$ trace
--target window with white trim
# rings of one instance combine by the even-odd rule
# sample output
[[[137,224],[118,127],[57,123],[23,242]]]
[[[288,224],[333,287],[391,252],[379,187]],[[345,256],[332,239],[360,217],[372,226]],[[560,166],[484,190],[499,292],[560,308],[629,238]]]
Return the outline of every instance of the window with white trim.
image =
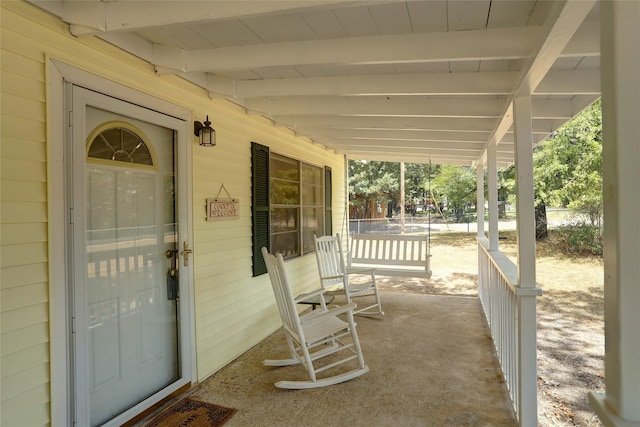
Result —
[[[331,168],[317,166],[295,159],[271,152],[268,147],[253,142],[252,147],[252,180],[253,270],[254,276],[267,272],[260,251],[261,247],[266,246],[271,253],[280,253],[286,258],[292,258],[315,251],[314,235],[320,236],[326,233],[331,233],[331,201],[325,202],[325,197],[331,197]]]

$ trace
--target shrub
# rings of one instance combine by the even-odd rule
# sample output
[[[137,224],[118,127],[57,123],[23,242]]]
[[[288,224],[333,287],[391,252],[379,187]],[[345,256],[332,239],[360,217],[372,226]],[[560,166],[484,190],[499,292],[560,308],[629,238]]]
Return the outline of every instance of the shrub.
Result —
[[[601,228],[595,225],[591,225],[584,222],[577,222],[558,227],[556,230],[558,242],[564,251],[568,253],[579,254],[590,254],[602,256],[603,252],[602,235]]]

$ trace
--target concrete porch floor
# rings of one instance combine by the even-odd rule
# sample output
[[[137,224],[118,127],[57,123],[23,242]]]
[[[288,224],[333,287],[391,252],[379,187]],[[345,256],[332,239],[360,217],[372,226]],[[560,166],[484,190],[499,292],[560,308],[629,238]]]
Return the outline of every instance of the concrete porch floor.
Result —
[[[283,331],[279,330],[198,386],[186,393],[195,399],[238,409],[225,426],[404,426],[517,426],[516,421],[478,298],[412,294],[397,292],[380,292],[385,315],[380,317],[357,317],[358,332],[369,372],[353,380],[330,387],[306,390],[282,390],[275,387],[274,382],[284,379],[305,378],[305,370],[300,366],[273,368],[262,366],[261,361],[268,358],[284,358],[288,355]],[[341,303],[338,297],[334,303]]]

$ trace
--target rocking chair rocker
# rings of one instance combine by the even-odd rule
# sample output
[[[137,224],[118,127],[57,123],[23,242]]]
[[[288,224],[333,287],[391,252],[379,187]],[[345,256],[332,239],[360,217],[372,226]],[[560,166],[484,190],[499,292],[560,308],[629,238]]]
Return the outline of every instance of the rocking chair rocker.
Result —
[[[280,381],[274,384],[278,388],[297,389],[315,388],[337,384],[357,377],[369,371],[365,364],[356,330],[356,325],[353,317],[354,303],[328,310],[325,304],[303,316],[299,316],[296,304],[286,273],[283,257],[279,253],[275,256],[269,253],[266,248],[261,248],[280,313],[291,357],[284,360],[266,360],[262,363],[267,366],[285,366],[300,364],[306,368],[310,379],[306,381]],[[318,378],[318,374],[332,369],[337,373],[332,376]],[[355,366],[346,372],[337,368],[349,362]],[[324,295],[324,288],[306,295],[306,297]],[[346,314],[347,322],[336,316]],[[328,361],[320,362],[320,359],[333,355]]]

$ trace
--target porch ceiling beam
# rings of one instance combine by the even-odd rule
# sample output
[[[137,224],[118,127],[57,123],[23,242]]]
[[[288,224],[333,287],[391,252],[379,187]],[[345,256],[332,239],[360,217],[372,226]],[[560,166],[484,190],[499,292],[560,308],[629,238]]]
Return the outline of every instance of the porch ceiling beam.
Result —
[[[468,97],[452,99],[447,97],[434,98],[422,97],[394,97],[390,98],[378,96],[376,97],[320,97],[313,99],[293,97],[285,97],[272,99],[262,98],[248,99],[245,104],[246,108],[266,114],[278,122],[278,115],[314,115],[318,114],[327,115],[372,116],[423,117],[459,117],[498,118],[505,105],[503,100],[492,98],[481,99]]]
[[[600,95],[600,72],[597,70],[552,70],[545,76],[535,90],[535,95],[565,95],[588,94]]]
[[[327,142],[319,137],[316,141],[337,150],[358,149],[382,149],[390,147],[394,149],[409,149],[432,150],[463,151],[481,152],[484,147],[482,143],[452,141],[423,141],[401,140],[345,140],[334,140]]]
[[[153,43],[134,33],[128,33],[120,32],[118,33],[108,33],[100,34],[100,38],[146,61],[151,62],[153,58]]]
[[[433,149],[410,147],[402,147],[402,155],[429,155],[433,157],[452,156],[460,157],[469,160],[475,160],[482,151],[481,147],[476,150],[457,150],[437,149]],[[385,147],[372,147],[368,148],[356,147],[331,147],[340,152],[352,153],[355,152],[362,152],[366,151],[379,154],[386,153],[392,154],[398,151],[394,149],[385,149]]]
[[[518,59],[528,57],[540,39],[540,27],[525,27],[398,35],[377,36],[277,43],[185,51],[185,61],[179,64],[174,61],[168,63],[160,62],[167,57],[161,54],[162,46],[154,46],[154,54],[158,53],[158,59],[154,58],[153,63],[161,67],[192,72],[204,71],[214,73],[270,67],[329,64],[381,64],[479,60]]]
[[[211,97],[235,97],[244,99],[259,97],[298,96],[340,96],[389,95],[502,95],[511,94],[520,73],[513,71],[502,72],[472,72],[450,73],[394,74],[375,76],[367,75],[328,77],[270,79],[260,80],[236,80],[209,74],[207,87]],[[585,93],[600,93],[599,70],[559,70],[549,72],[536,90],[536,94],[570,94]]]
[[[389,144],[378,144],[377,141],[363,141],[361,144],[350,141],[345,143],[339,142],[329,142],[321,140],[317,140],[316,142],[326,146],[339,152],[352,151],[363,151],[379,152],[398,151],[399,148],[410,150],[417,153],[424,152],[435,153],[435,150],[447,151],[451,154],[460,154],[464,152],[474,153],[474,155],[481,153],[484,147],[480,144],[457,142],[426,142],[418,144],[409,142],[398,141],[397,143]],[[508,156],[512,156],[514,149],[514,142],[503,142],[497,146],[497,152]]]
[[[423,130],[385,129],[339,129],[313,128],[305,127],[305,132],[314,138],[330,138],[336,140],[367,140],[390,141],[466,141],[480,143],[485,143],[491,132],[468,132],[454,131],[450,132]]]
[[[462,159],[454,155],[448,156],[434,156],[418,154],[408,155],[401,153],[379,153],[362,152],[345,153],[349,159],[358,160],[383,161],[403,162],[410,163],[439,164],[463,166],[473,166],[473,162],[465,158]],[[513,163],[513,155],[507,155],[505,156],[498,156],[497,161],[497,166],[507,166]]]
[[[408,156],[394,153],[390,154],[353,153],[348,153],[347,155],[348,159],[357,160],[382,161],[391,162],[420,163],[427,164],[431,163],[434,164],[438,164],[460,166],[471,166],[472,162],[460,159],[454,156],[442,157],[431,157],[427,155],[419,156]]]
[[[445,156],[452,157],[460,157],[466,160],[475,160],[481,151],[482,150],[457,150],[435,149],[428,149],[413,147],[405,147],[399,155],[430,155],[433,157],[441,157]],[[390,146],[372,147],[362,147],[356,146],[354,147],[342,147],[336,151],[348,153],[362,153],[366,152],[382,154],[393,154],[399,152]]]
[[[422,135],[411,135],[411,133],[415,134],[418,132],[410,131],[405,134],[402,130],[374,131],[365,131],[359,134],[358,131],[344,130],[343,132],[316,132],[312,129],[305,129],[305,133],[314,139],[320,139],[333,141],[332,145],[358,143],[362,141],[367,144],[377,141],[377,145],[391,144],[395,146],[402,144],[414,143],[418,145],[429,142],[431,143],[436,142],[443,144],[458,143],[470,143],[476,145],[488,143],[488,133],[477,134],[470,132],[461,132],[455,133],[443,132],[439,134],[435,133],[431,133]],[[547,137],[551,132],[545,130],[533,132],[534,144]],[[508,132],[503,136],[502,142],[513,142],[513,132]]]
[[[71,25],[71,33],[77,36],[95,34],[103,32],[128,31],[178,24],[185,24],[211,22],[228,19],[239,19],[261,14],[278,13],[300,10],[316,9],[336,5],[341,3],[351,5],[356,2],[340,0],[299,0],[277,1],[191,1],[162,1],[162,13],[154,13],[144,1],[101,1],[97,0],[69,1],[64,0],[63,5],[63,20]],[[34,3],[46,3],[46,1],[39,1]]]
[[[457,118],[447,117],[443,118],[423,117],[374,117],[352,116],[338,116],[327,114],[325,115],[307,115],[303,116],[287,115],[280,115],[276,118],[283,123],[287,123],[294,128],[343,129],[366,130],[426,130],[488,132],[493,131],[498,120],[494,118]]]
[[[345,154],[350,158],[376,161],[395,162],[418,163],[429,163],[430,161],[435,164],[442,164],[467,166],[471,165],[472,161],[471,157],[460,156],[457,154],[445,154],[441,155],[425,153],[400,153],[392,151],[388,152],[354,151],[348,151],[341,154]]]
[[[223,77],[219,83],[215,76],[210,78],[209,92],[225,96],[234,96],[241,98],[292,96],[324,96],[335,95],[350,96],[373,95],[503,95],[511,93],[518,77],[518,72],[512,71],[502,72],[477,72],[413,74],[363,75],[332,77],[294,78],[258,80],[240,80],[236,82],[235,93],[228,93],[230,83]]]
[[[384,97],[373,97],[369,98],[359,97],[321,97],[311,100],[306,98],[288,97],[271,99],[259,98],[246,100],[245,107],[266,115],[275,121],[290,126],[294,126],[295,122],[286,122],[278,116],[332,115],[355,117],[363,116],[368,117],[393,117],[474,118],[483,118],[494,119],[499,118],[505,104],[504,100],[487,97],[483,99],[471,97],[458,98],[404,97],[397,97],[388,99]],[[568,99],[547,99],[537,98],[533,100],[534,118],[539,119],[570,119],[575,113],[574,103]],[[510,128],[506,128],[502,135]]]

